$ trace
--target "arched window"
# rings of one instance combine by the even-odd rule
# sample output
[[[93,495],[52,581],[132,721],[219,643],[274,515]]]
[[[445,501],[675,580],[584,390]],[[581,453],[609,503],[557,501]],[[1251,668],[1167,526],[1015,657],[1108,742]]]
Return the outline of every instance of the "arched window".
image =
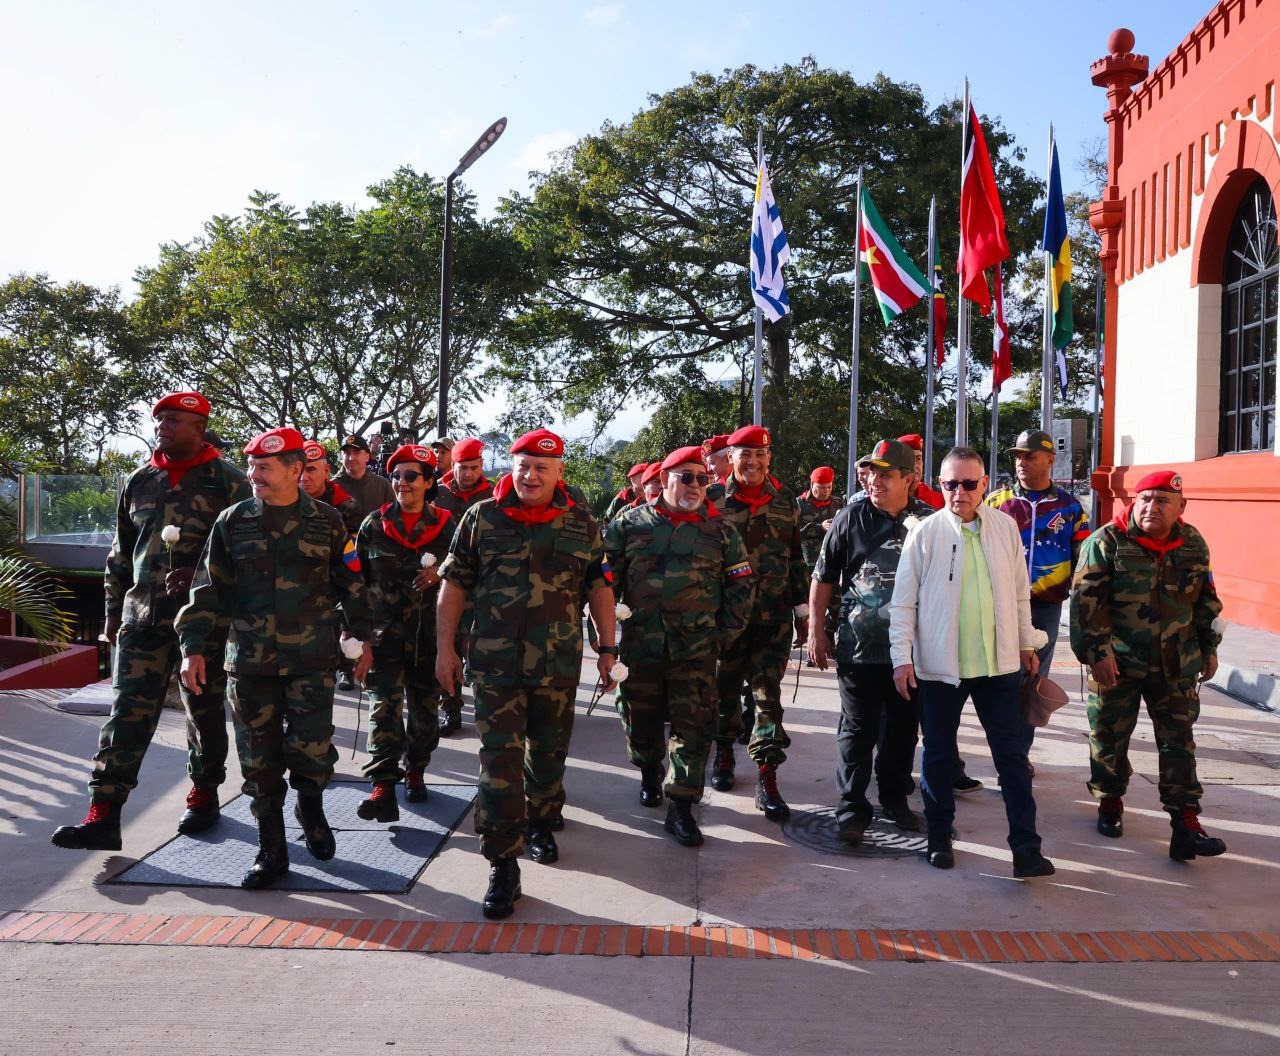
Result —
[[[1266,182],[1259,178],[1247,192],[1232,224],[1224,272],[1220,453],[1271,450],[1275,444],[1277,341],[1277,279],[1280,262],[1274,201]]]

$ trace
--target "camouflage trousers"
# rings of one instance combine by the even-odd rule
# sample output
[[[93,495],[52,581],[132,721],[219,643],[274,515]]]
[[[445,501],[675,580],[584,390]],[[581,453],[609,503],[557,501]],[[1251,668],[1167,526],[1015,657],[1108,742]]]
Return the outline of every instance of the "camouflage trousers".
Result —
[[[1198,685],[1193,681],[1172,681],[1156,674],[1144,680],[1121,677],[1116,686],[1090,695],[1087,710],[1090,728],[1091,778],[1087,785],[1095,797],[1119,797],[1125,793],[1132,770],[1128,757],[1129,743],[1137,722],[1141,702],[1145,700],[1152,723],[1158,750],[1158,786],[1162,806],[1171,813],[1178,814],[1186,806],[1197,807],[1204,791],[1197,778],[1193,726],[1199,714]]]
[[[561,812],[565,799],[563,780],[573,721],[577,685],[543,683],[530,686],[488,686],[478,674],[474,681],[476,731],[480,739],[480,769],[474,821],[483,856],[489,861],[520,856],[523,846],[524,833],[528,820],[548,820]]]
[[[743,731],[741,688],[744,683],[749,684],[756,709],[756,719],[747,750],[756,764],[780,765],[786,758],[785,751],[791,744],[783,726],[783,707],[781,701],[781,684],[790,657],[794,636],[792,622],[758,622],[751,623],[729,650],[722,653],[717,672],[718,711],[714,739],[725,744],[735,741]]]
[[[668,797],[700,802],[704,790],[706,761],[715,729],[716,686],[714,659],[708,657],[704,660],[683,661],[678,664],[647,665],[629,664],[629,676],[617,689],[617,709],[625,731],[630,759],[637,767],[659,767],[670,750],[664,790]],[[670,730],[664,741],[664,725],[670,723]]]
[[[332,743],[335,676],[329,671],[285,676],[228,676],[226,689],[232,710],[244,793],[250,797],[253,816],[262,817],[282,808],[286,797],[285,771],[289,770],[289,785],[301,795],[320,796],[332,775],[338,754]]]
[[[437,690],[439,697],[439,710],[455,721],[460,718],[463,700],[460,684],[454,694],[447,693],[437,686]],[[460,628],[455,637],[455,651],[465,664],[468,636]]]
[[[410,768],[426,768],[439,742],[438,705],[441,690],[434,674],[436,649],[422,649],[416,657],[400,642],[374,647],[374,662],[366,683],[370,700],[368,751],[370,758],[362,770],[371,781],[401,781],[405,772],[401,764],[402,757]]]
[[[137,784],[140,765],[156,731],[168,686],[181,657],[173,626],[150,627],[126,625],[119,629],[112,672],[113,700],[111,714],[102,728],[88,786],[92,798],[123,804]],[[229,749],[225,710],[225,675],[219,662],[207,664],[208,682],[201,696],[193,696],[184,687],[179,690],[186,717],[188,752],[188,771],[194,785],[215,790],[226,778],[226,761]]]

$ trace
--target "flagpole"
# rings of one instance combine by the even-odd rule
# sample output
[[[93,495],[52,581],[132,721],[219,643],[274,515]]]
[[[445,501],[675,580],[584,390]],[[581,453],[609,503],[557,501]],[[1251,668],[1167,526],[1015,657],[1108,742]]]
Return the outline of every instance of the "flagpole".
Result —
[[[934,404],[935,398],[935,352],[936,336],[933,298],[936,294],[934,283],[935,276],[934,263],[936,248],[936,196],[931,198],[928,233],[926,266],[929,280],[929,299],[927,315],[927,334],[925,355],[926,363],[926,401],[924,431],[923,473],[925,483],[933,479]]]
[[[862,267],[860,243],[861,239],[862,213],[861,205],[863,186],[863,171],[860,165],[856,180],[856,201],[854,243],[855,251],[855,273],[852,335],[848,455],[847,468],[847,496],[851,498],[858,491],[856,471],[857,454],[860,353],[860,319],[861,289],[860,279]]]
[[[757,305],[754,311],[754,370],[753,393],[753,424],[759,427],[762,423],[763,359],[762,350],[763,321],[761,308]],[[763,124],[758,124],[757,156],[757,178],[762,170],[763,162]]]
[[[1096,284],[1095,325],[1096,329],[1095,348],[1095,367],[1093,401],[1093,418],[1091,432],[1090,484],[1092,489],[1092,478],[1100,463],[1100,408],[1102,361],[1105,346],[1104,323],[1105,269],[1099,267]],[[1093,489],[1090,518],[1090,526],[1096,530],[1099,525],[1098,520],[1099,498],[1097,491]]]
[[[1053,392],[1054,386],[1053,371],[1055,357],[1053,347],[1053,254],[1046,248],[1043,253],[1045,269],[1044,316],[1043,323],[1042,364],[1041,430],[1050,433],[1053,413]],[[1050,122],[1046,186],[1051,176],[1054,148],[1053,124]],[[1051,206],[1046,196],[1046,213]]]
[[[957,363],[955,447],[967,446],[968,437],[967,382],[969,318],[969,302],[962,293],[957,299]],[[964,166],[968,149],[970,102],[969,82],[966,76],[964,90],[962,130],[961,173],[961,192],[963,196]]]

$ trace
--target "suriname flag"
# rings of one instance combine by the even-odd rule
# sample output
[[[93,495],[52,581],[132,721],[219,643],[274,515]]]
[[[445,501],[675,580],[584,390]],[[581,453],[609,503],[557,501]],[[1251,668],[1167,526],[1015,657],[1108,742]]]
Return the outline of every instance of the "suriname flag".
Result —
[[[889,323],[901,313],[921,301],[931,289],[925,277],[903,250],[882,219],[864,186],[861,191],[861,220],[859,238],[859,258],[863,276],[869,278],[874,290],[885,322]]]

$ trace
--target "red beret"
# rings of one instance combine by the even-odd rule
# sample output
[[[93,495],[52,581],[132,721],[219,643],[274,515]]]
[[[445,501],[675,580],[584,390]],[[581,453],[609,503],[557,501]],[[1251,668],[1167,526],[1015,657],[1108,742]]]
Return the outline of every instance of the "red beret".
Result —
[[[400,446],[389,458],[386,465],[386,470],[388,474],[400,463],[415,462],[434,470],[437,466],[437,458],[435,452],[429,447],[418,444]]]
[[[166,408],[200,415],[207,418],[210,414],[211,406],[208,400],[198,392],[187,391],[170,393],[155,403],[152,409],[153,417]]]
[[[327,452],[323,445],[314,440],[308,440],[304,446],[304,457],[308,463],[325,459],[327,459]]]
[[[833,467],[823,466],[814,468],[811,473],[809,478],[812,483],[819,484],[834,484],[835,474]]]
[[[658,462],[654,462],[649,464],[644,473],[641,480],[641,487],[643,487],[656,478],[661,471],[662,463]]]
[[[482,457],[483,445],[480,440],[473,438],[467,438],[454,445],[452,449],[452,457],[454,462],[467,461]]]
[[[687,464],[695,464],[699,466],[704,466],[701,446],[686,446],[672,452],[660,463],[660,471],[669,471]]]
[[[643,475],[646,470],[648,469],[649,463],[637,463],[630,468],[626,474],[628,480],[638,475]]]
[[[563,457],[564,445],[562,438],[546,429],[539,429],[527,433],[516,440],[511,446],[510,454],[524,453],[537,456],[548,457]]]
[[[728,434],[718,434],[705,440],[703,444],[703,449],[706,454],[713,454],[728,447],[730,438]]]
[[[771,439],[768,430],[761,426],[749,425],[740,428],[728,437],[727,446],[734,447],[767,448],[771,447]]]
[[[923,451],[924,441],[923,437],[919,434],[908,434],[898,437],[898,441],[917,451]]]
[[[1162,490],[1182,494],[1182,479],[1179,473],[1169,470],[1163,470],[1150,473],[1139,480],[1134,488],[1134,494],[1149,490]]]
[[[292,427],[278,427],[258,434],[243,448],[245,455],[261,457],[275,456],[290,453],[303,453],[307,442],[301,432]]]

